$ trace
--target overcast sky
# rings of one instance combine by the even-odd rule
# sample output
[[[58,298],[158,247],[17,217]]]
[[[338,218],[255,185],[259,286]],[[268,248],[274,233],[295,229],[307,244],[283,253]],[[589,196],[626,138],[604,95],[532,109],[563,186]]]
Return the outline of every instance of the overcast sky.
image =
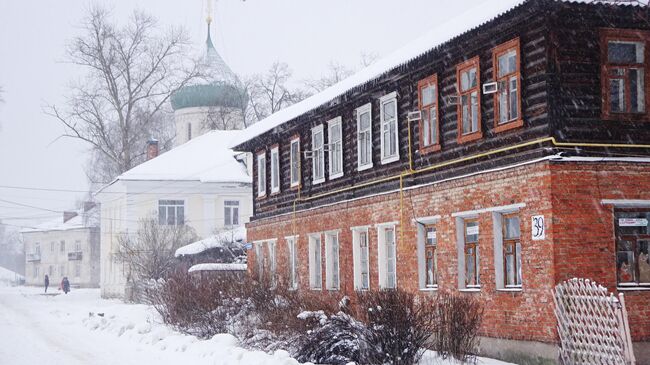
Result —
[[[41,111],[44,104],[62,105],[69,81],[79,75],[79,69],[63,62],[65,45],[80,30],[76,27],[91,2],[79,0],[48,1],[22,0],[18,1],[0,0],[0,84],[4,89],[4,104],[0,104],[0,219],[6,223],[28,226],[60,214],[39,209],[20,206],[16,203],[57,211],[73,208],[75,201],[85,195],[79,192],[89,188],[82,168],[86,160],[87,146],[75,140],[58,138],[63,132],[62,126]],[[212,32],[216,48],[235,73],[245,75],[264,71],[276,60],[286,62],[294,72],[295,80],[318,77],[332,60],[350,67],[357,67],[362,53],[386,55],[478,0],[435,1],[425,0],[217,0]],[[113,7],[116,20],[125,19],[134,8],[142,9],[156,16],[162,25],[183,25],[188,31],[199,52],[203,50],[206,32],[205,18],[206,0],[131,0],[127,1],[100,1]],[[13,186],[51,190],[28,190],[10,189],[5,186]],[[51,189],[74,190],[66,192]]]

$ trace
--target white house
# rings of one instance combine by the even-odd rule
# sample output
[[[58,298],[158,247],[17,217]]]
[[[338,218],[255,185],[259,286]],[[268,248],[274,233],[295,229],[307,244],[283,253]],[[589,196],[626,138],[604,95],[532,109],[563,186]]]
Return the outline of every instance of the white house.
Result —
[[[156,216],[161,224],[186,224],[194,228],[200,238],[206,238],[217,232],[238,227],[247,222],[252,213],[252,192],[251,179],[246,166],[246,156],[235,152],[228,148],[229,143],[239,131],[224,131],[214,130],[199,136],[124,173],[97,193],[97,198],[101,204],[101,292],[103,297],[123,297],[127,278],[122,265],[115,258],[119,248],[118,237],[123,233],[136,232],[140,219]]]
[[[51,287],[56,288],[64,276],[68,278],[72,286],[85,287],[97,287],[99,283],[100,269],[99,225],[96,207],[91,203],[85,205],[85,208],[78,212],[64,212],[63,217],[31,228],[21,230],[23,238],[26,256],[25,281],[27,285],[43,285],[45,274],[49,277]]]

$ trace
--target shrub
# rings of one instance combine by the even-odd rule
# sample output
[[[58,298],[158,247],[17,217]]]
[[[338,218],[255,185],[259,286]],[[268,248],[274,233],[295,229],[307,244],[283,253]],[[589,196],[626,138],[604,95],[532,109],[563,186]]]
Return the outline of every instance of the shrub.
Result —
[[[478,344],[478,333],[481,324],[483,313],[483,307],[479,300],[471,296],[467,296],[454,294],[440,293],[436,299],[435,303],[436,313],[436,326],[434,326],[433,339],[433,347],[439,354],[443,358],[453,357],[458,360],[465,362],[473,361],[475,357],[475,350]]]
[[[298,338],[296,359],[301,362],[310,362],[322,364],[343,365],[351,362],[362,363],[361,353],[365,345],[364,339],[366,332],[366,326],[346,313],[340,312],[330,317],[326,316],[322,310],[315,312],[304,312],[300,314],[300,318],[311,324],[312,328]]]

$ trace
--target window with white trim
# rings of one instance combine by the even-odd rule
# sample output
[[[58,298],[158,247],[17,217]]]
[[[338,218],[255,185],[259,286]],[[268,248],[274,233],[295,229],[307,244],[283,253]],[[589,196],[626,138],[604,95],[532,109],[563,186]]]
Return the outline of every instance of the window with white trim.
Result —
[[[457,225],[457,248],[458,246],[459,286],[462,289],[480,288],[479,271],[479,222],[477,217],[457,217],[456,221]]]
[[[184,200],[159,200],[159,225],[184,225]],[[61,251],[65,250],[64,249],[65,243],[62,242],[62,246]]]
[[[325,169],[324,152],[324,140],[323,125],[320,125],[313,128],[312,131],[312,179],[314,184],[321,183],[325,181],[324,171]]]
[[[226,227],[233,226],[239,226],[239,201],[235,200],[224,200],[224,224]]]
[[[419,273],[419,285],[420,289],[435,289],[438,285],[437,258],[437,244],[438,240],[436,223],[438,219],[418,219],[418,229],[417,246]]]
[[[357,121],[357,154],[358,166],[357,170],[360,171],[367,169],[372,168],[373,164],[372,159],[372,122],[371,103],[367,104],[356,109]]]
[[[310,289],[322,289],[322,258],[321,237],[320,233],[315,235],[309,235],[309,261],[310,283]]]
[[[277,281],[276,280],[276,240],[266,241],[267,249],[267,253],[268,255],[265,266],[268,267],[272,285],[275,285]]]
[[[343,159],[342,136],[342,120],[340,116],[328,122],[328,143],[329,173],[330,179],[334,179],[343,176]]]
[[[290,145],[290,183],[291,187],[295,187],[300,185],[300,138],[296,137],[291,140]]]
[[[257,159],[258,191],[258,197],[262,197],[266,195],[266,152],[263,152],[257,155]]]
[[[279,149],[277,145],[271,149],[271,193],[276,193],[280,191],[280,177],[279,154]]]
[[[354,280],[355,290],[369,290],[370,286],[370,275],[369,248],[368,227],[364,227],[360,228],[352,228],[353,240]]]
[[[331,233],[326,233],[325,236],[326,264],[326,286],[328,290],[338,290],[340,286],[339,269],[339,241],[338,232],[333,232]]]
[[[493,226],[495,265],[495,277],[497,289],[520,289],[522,286],[522,257],[521,234],[519,212],[493,212]]]
[[[614,225],[616,242],[616,269],[617,285],[620,287],[650,287],[650,209],[644,208],[615,209],[614,215],[615,219]]]
[[[297,260],[297,235],[292,237],[286,237],[286,241],[288,246],[288,256],[289,270],[289,289],[294,289],[292,290],[298,289],[298,283]]]
[[[65,253],[66,248],[65,241],[66,240],[61,240],[60,243],[60,251],[61,253]]]
[[[378,236],[378,262],[379,284],[380,289],[395,289],[397,286],[396,261],[397,256],[396,247],[395,225],[382,225],[377,228]]]
[[[380,114],[381,136],[381,163],[383,164],[393,162],[399,160],[398,139],[398,117],[396,92],[383,96],[380,100]]]
[[[260,280],[262,280],[264,276],[264,264],[263,243],[261,242],[256,242],[254,248],[255,246],[255,255],[257,266],[257,275]]]

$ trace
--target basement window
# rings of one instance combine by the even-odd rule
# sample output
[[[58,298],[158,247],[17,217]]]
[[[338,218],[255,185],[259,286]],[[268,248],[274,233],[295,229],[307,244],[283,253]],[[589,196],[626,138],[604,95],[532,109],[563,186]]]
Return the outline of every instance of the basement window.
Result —
[[[637,30],[609,29],[602,29],[601,34],[601,58],[604,62],[602,69],[602,91],[603,103],[602,107],[603,119],[630,120],[649,120],[647,111],[648,95],[647,89],[648,81],[648,39],[650,39],[650,32]]]
[[[618,287],[650,287],[650,210],[640,209],[633,210],[627,209],[617,209],[615,213],[616,258],[617,280]]]
[[[458,98],[457,103],[458,139],[458,143],[462,143],[471,141],[482,138],[481,125],[481,106],[480,83],[480,78],[479,57],[475,57],[457,66],[457,82]]]
[[[495,48],[493,52],[493,60],[495,79],[497,83],[497,91],[494,98],[495,122],[495,130],[498,132],[521,126],[523,124],[521,116],[521,91],[520,82],[521,78],[520,65],[520,50],[519,39],[517,38],[500,45]]]

